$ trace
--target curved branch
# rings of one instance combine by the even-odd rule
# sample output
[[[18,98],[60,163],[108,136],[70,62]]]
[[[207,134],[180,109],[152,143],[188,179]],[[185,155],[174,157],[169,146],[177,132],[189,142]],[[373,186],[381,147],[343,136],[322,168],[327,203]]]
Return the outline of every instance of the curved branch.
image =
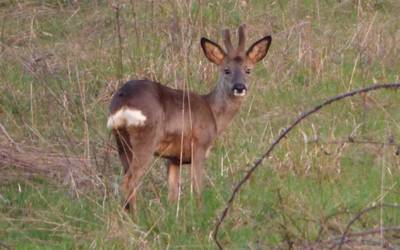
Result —
[[[223,249],[222,245],[218,240],[218,234],[220,227],[224,220],[235,199],[243,184],[248,181],[253,173],[260,165],[267,156],[269,156],[274,149],[287,134],[302,121],[309,116],[317,112],[324,107],[329,105],[340,100],[362,93],[364,93],[380,89],[391,89],[400,88],[400,83],[390,83],[388,84],[376,84],[363,88],[344,93],[330,98],[318,105],[308,111],[304,112],[293,121],[289,126],[285,128],[273,142],[264,154],[254,162],[251,168],[247,172],[243,178],[236,184],[229,199],[214,228],[213,238],[219,249]]]

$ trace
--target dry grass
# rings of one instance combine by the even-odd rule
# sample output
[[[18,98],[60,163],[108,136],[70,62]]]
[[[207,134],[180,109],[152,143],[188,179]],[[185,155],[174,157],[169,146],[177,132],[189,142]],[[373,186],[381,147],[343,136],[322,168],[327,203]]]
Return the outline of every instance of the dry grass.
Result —
[[[39,147],[29,146],[18,147],[4,143],[0,143],[0,169],[1,174],[0,181],[3,185],[14,182],[17,180],[22,181],[25,179],[29,180],[36,177],[43,177],[49,180],[55,184],[60,183],[82,191],[86,188],[92,189],[103,185],[96,170],[90,167],[90,164],[84,156],[67,155],[59,152],[55,152],[51,149],[47,149]]]

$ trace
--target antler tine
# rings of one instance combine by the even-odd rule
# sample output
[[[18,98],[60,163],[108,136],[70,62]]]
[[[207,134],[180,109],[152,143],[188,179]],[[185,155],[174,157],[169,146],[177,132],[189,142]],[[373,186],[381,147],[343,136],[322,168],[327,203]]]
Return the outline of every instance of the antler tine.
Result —
[[[228,55],[229,54],[232,54],[234,50],[232,44],[231,40],[230,35],[229,29],[224,29],[223,31],[224,39],[224,43],[227,50]]]
[[[239,39],[237,51],[239,55],[240,54],[244,53],[245,49],[245,28],[246,28],[245,24],[243,24],[239,27],[238,31],[238,35]]]

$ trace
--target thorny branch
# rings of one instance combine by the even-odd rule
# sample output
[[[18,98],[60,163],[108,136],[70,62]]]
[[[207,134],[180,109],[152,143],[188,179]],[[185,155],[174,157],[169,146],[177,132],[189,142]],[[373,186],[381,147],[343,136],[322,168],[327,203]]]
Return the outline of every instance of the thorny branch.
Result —
[[[306,142],[310,144],[325,145],[332,145],[336,144],[340,145],[349,144],[362,144],[366,145],[385,146],[392,146],[396,148],[395,153],[395,155],[400,155],[400,144],[396,142],[393,138],[389,138],[387,142],[365,139],[357,139],[350,136],[348,138],[336,140],[326,141],[320,140],[319,138],[308,141]],[[328,152],[324,151],[326,154],[330,154]]]
[[[347,233],[346,237],[343,243],[350,243],[356,241],[358,237],[362,237],[369,236],[374,234],[378,234],[384,232],[391,232],[395,233],[400,232],[400,226],[392,226],[388,227],[382,227],[371,229],[364,231],[352,233]],[[304,249],[321,249],[326,248],[326,246],[332,245],[331,249],[332,249],[336,246],[339,245],[342,238],[342,236],[337,236],[339,237],[334,237],[325,241],[322,241],[316,240],[316,242],[309,245],[305,245],[299,248]],[[369,243],[377,243],[381,245],[384,244],[390,244],[387,242],[379,242],[374,241]],[[367,241],[371,241],[371,239],[361,239],[361,241]],[[387,249],[395,249],[393,248],[387,247],[389,248]]]
[[[347,137],[349,138],[341,139],[337,140],[325,141],[318,139],[308,141],[307,143],[312,144],[312,143],[319,144],[328,144],[326,145],[333,144],[368,144],[380,146],[399,146],[398,142],[392,141],[383,142],[385,141],[379,141],[364,139],[359,139],[351,137]]]
[[[214,228],[213,237],[214,240],[219,249],[223,249],[222,245],[218,240],[218,233],[221,225],[226,217],[229,210],[232,206],[233,202],[241,188],[250,178],[255,170],[259,167],[265,158],[269,156],[282,139],[284,139],[289,132],[295,128],[298,124],[309,116],[317,112],[321,109],[333,103],[346,98],[354,96],[361,93],[365,93],[376,90],[381,89],[391,89],[400,88],[400,83],[390,83],[386,84],[377,84],[371,85],[367,87],[358,89],[335,96],[328,99],[320,104],[309,110],[303,113],[299,116],[287,127],[283,130],[273,142],[262,156],[254,161],[254,162],[243,178],[237,183],[232,192],[231,195]]]
[[[365,214],[369,212],[370,211],[384,207],[389,208],[395,208],[399,209],[400,207],[399,205],[389,204],[384,203],[382,204],[381,204],[369,207],[363,210],[356,215],[347,225],[345,230],[342,235],[339,243],[338,244],[338,250],[340,250],[347,236],[351,226]],[[336,246],[334,244],[331,249],[332,249]]]

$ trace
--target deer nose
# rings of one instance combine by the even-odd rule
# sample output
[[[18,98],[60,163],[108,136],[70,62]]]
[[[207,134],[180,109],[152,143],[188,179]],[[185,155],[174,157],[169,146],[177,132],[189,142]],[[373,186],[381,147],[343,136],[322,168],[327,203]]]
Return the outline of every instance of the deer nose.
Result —
[[[242,83],[236,83],[233,85],[233,89],[231,90],[235,91],[235,90],[239,93],[241,93],[247,90],[246,86]]]
[[[233,95],[236,96],[244,96],[246,93],[247,88],[246,87],[243,83],[236,83],[233,85],[232,92],[233,90]]]

